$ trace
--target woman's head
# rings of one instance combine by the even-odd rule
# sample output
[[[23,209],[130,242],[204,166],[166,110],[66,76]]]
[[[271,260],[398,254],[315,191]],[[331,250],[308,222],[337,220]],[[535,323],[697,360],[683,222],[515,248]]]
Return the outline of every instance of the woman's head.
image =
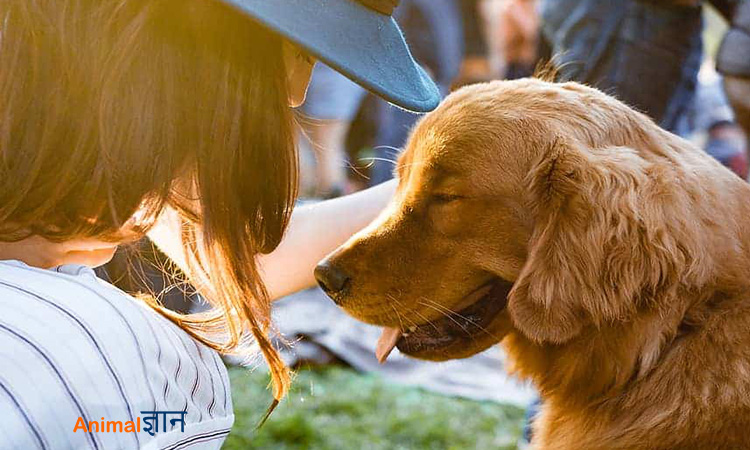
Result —
[[[282,239],[296,194],[297,161],[293,143],[287,77],[280,38],[215,0],[6,0],[0,3],[0,160],[0,241],[12,242],[31,237],[56,242],[98,241],[115,243],[141,237],[168,204],[179,210],[191,274],[204,281],[201,289],[219,306],[218,313],[197,318],[171,317],[194,334],[220,326],[229,327],[226,342],[213,344],[227,351],[236,347],[241,329],[251,329],[271,366],[277,383],[276,397],[286,391],[286,373],[264,334],[269,324],[269,303],[255,266],[255,255],[273,250]]]

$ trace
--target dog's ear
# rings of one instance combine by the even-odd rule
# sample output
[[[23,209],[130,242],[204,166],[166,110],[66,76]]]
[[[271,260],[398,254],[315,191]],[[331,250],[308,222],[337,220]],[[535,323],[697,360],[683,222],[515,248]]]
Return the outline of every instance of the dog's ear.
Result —
[[[527,179],[529,205],[534,219],[527,260],[509,296],[508,308],[515,326],[529,338],[537,342],[563,343],[576,336],[583,327],[621,320],[632,314],[637,306],[637,295],[647,288],[656,289],[668,281],[680,247],[659,229],[660,209],[656,196],[648,193],[652,189],[649,164],[630,148],[591,149],[557,138],[533,165]]]

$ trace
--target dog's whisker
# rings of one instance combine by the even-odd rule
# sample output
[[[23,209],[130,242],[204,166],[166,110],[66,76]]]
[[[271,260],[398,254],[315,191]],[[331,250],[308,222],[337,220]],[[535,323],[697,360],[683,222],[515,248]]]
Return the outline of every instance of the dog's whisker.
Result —
[[[366,167],[369,167],[373,165],[375,161],[380,161],[384,162],[389,163],[394,166],[398,163],[397,162],[393,160],[387,158],[375,157],[366,157],[362,158],[359,158],[358,161],[366,162],[367,163]]]
[[[457,325],[465,332],[470,335],[471,334],[467,328],[457,320],[451,316],[451,315],[436,307],[427,303],[420,301],[419,304],[423,306],[425,306],[432,309],[436,311],[445,317],[449,319]]]
[[[460,319],[463,319],[470,322],[474,323],[474,321],[468,317],[467,317],[440,304],[427,298],[423,298],[423,300],[426,300],[430,305],[423,304],[423,306],[428,306],[432,305],[435,308],[439,308],[445,314],[449,314]]]
[[[492,333],[484,327],[477,323],[473,320],[452,311],[448,310],[442,310],[432,305],[421,302],[419,303],[425,306],[431,308],[436,311],[440,313],[460,327],[472,340],[476,342],[476,339],[472,333],[462,324],[453,317],[451,316],[457,316],[460,318],[462,318],[470,323],[480,331],[494,339],[499,339],[496,335]]]
[[[414,310],[411,312],[414,314],[422,320],[427,324],[429,324],[435,331],[439,333],[441,331],[433,322],[429,320],[423,315],[418,311]]]
[[[349,170],[350,169],[356,173],[356,174],[364,179],[369,180],[370,178],[363,173],[361,172],[360,167],[354,166],[351,162],[347,162],[346,166]],[[368,169],[371,164],[368,165],[363,168]]]
[[[430,321],[424,316],[416,310],[412,310],[411,312],[422,320],[426,323],[430,324],[436,332],[440,332],[436,325]],[[394,296],[390,294],[389,296],[401,309],[405,309],[403,303]],[[414,322],[412,322],[412,325],[419,326]],[[399,290],[399,297],[401,293]]]
[[[393,311],[395,316],[399,322],[402,330],[404,329],[404,325],[403,318],[399,313],[397,308],[392,304],[394,303],[389,303],[389,305]]]
[[[409,328],[418,326],[415,322],[411,320],[399,313],[397,308],[391,303],[389,303],[390,306],[394,311],[400,323],[403,331],[407,329],[404,323],[404,319],[409,323]],[[395,298],[392,294],[386,294],[387,298],[398,305],[399,307],[403,306],[399,300]]]
[[[416,310],[412,310],[411,312],[422,320],[425,322],[423,323],[429,324],[433,327],[436,332],[440,331],[436,325],[430,321],[423,315],[417,311]],[[399,307],[403,308],[403,304],[398,300],[394,298],[393,300],[399,305]],[[419,326],[415,323],[411,323],[415,326]]]
[[[392,146],[386,145],[378,145],[372,148],[375,150],[383,149],[392,150],[398,153],[401,153],[403,149]],[[397,163],[395,159],[391,161],[395,163]]]
[[[430,307],[434,309],[449,318],[456,323],[465,331],[468,333],[468,330],[457,322],[450,316],[454,316],[467,321],[476,327],[482,332],[494,339],[500,339],[496,335],[485,328],[471,319],[447,308],[427,298],[422,298],[432,304],[426,304],[420,301],[423,306]]]

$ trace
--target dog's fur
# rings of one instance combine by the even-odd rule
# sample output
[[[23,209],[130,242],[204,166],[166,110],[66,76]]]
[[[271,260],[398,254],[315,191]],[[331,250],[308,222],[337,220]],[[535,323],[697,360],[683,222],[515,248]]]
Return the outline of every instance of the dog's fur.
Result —
[[[459,303],[469,292],[496,276],[514,283],[506,309],[470,344],[414,356],[435,359],[467,356],[502,340],[517,374],[534,381],[545,402],[535,426],[535,449],[750,449],[750,187],[690,143],[658,128],[650,119],[594,89],[573,83],[555,84],[533,79],[475,85],[456,92],[417,126],[397,167],[401,185],[392,204],[374,224],[351,239],[327,260],[350,276],[350,285],[337,301],[352,315],[369,323],[400,328],[422,323],[466,306]]]

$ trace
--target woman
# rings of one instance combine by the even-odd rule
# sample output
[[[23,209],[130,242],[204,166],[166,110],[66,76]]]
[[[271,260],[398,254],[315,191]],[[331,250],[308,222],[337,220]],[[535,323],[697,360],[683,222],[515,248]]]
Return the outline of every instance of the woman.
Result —
[[[3,0],[0,7],[0,261],[0,448],[181,448],[197,445],[218,449],[233,421],[226,374],[217,352],[253,356],[252,340],[270,365],[277,402],[287,392],[290,376],[268,339],[270,300],[313,284],[312,270],[317,260],[375,217],[394,189],[387,185],[347,198],[291,212],[296,195],[297,171],[290,107],[302,102],[315,56],[357,82],[405,108],[426,112],[440,99],[436,87],[412,59],[396,25],[389,16],[396,2],[389,0],[230,0]],[[118,245],[147,235],[170,256],[214,307],[209,313],[187,317],[163,310],[152,300],[138,301],[96,278],[90,268],[108,262]]]

